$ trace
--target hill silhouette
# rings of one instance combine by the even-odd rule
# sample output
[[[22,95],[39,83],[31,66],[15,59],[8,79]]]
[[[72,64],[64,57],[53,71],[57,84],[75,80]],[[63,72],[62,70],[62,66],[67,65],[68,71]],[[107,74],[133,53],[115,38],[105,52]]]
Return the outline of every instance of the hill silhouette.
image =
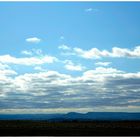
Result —
[[[96,112],[80,113],[74,112],[70,112],[66,114],[1,114],[0,116],[0,120],[40,120],[57,121],[62,121],[69,120],[67,121],[76,120],[84,121],[90,120],[88,121],[97,120],[111,120],[115,121],[116,119],[116,121],[121,120],[140,120],[140,113],[132,113],[116,112]]]

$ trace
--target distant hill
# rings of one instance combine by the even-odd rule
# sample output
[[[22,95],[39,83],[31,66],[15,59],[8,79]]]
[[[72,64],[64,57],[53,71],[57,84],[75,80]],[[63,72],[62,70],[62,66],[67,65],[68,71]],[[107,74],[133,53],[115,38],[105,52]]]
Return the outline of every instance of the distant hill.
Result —
[[[0,116],[0,120],[39,120],[56,121],[73,121],[75,120],[80,121],[84,121],[101,120],[99,121],[104,120],[110,120],[114,121],[117,120],[115,121],[122,120],[140,120],[140,113],[130,113],[114,112],[90,112],[83,114],[84,113],[69,112],[71,113],[63,114],[1,114]]]

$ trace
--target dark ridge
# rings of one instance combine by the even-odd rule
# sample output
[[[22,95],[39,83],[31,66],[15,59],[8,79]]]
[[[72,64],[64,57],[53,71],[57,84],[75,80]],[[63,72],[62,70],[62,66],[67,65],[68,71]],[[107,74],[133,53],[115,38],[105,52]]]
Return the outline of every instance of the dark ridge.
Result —
[[[73,120],[88,121],[97,120],[101,121],[102,120],[110,120],[108,121],[112,120],[114,121],[123,120],[134,120],[132,121],[137,120],[135,121],[140,120],[140,113],[132,113],[116,112],[96,112],[80,113],[74,112],[70,112],[66,114],[1,114],[0,116],[0,120],[44,120],[57,121],[70,120],[68,121]]]

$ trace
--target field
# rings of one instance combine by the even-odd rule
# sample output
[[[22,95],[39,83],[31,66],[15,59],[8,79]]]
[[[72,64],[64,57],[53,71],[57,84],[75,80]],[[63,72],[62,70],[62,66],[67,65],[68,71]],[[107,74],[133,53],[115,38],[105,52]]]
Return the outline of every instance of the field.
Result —
[[[0,121],[0,136],[140,136],[140,121],[100,121],[82,122],[75,121],[71,122],[57,122],[37,121],[21,121],[15,120],[16,121],[11,120],[13,121]]]

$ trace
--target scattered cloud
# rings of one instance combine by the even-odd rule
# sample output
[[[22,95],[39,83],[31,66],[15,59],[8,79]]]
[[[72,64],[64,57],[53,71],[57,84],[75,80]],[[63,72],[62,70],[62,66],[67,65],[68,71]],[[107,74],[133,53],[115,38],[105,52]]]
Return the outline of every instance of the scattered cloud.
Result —
[[[20,53],[22,54],[31,56],[32,55],[33,55],[31,51],[25,50],[24,50]]]
[[[96,62],[95,65],[100,66],[108,66],[112,63],[110,62]]]
[[[30,56],[34,56],[33,55],[35,56],[38,55],[39,56],[43,56],[43,53],[41,49],[34,49],[30,50],[25,50],[21,51],[21,55],[22,54]]]
[[[100,58],[101,53],[97,48],[93,48],[90,50],[86,50],[88,51],[84,50],[80,49],[82,48],[74,48],[74,50],[75,54],[84,58],[91,59],[93,58],[96,59]],[[106,52],[105,51],[105,53],[106,53]]]
[[[82,71],[86,68],[80,64],[77,64],[77,65],[72,62],[73,61],[67,60],[65,62],[65,67],[67,70],[76,71]]]
[[[33,38],[28,38],[27,37],[26,42],[33,43],[38,43],[42,40],[41,39],[36,37],[31,37]]]
[[[42,50],[38,49],[28,50],[21,52],[29,57],[16,57],[9,55],[0,55],[0,95],[0,110],[5,109],[31,109],[38,108],[41,110],[46,109],[50,109],[54,110],[59,108],[59,109],[67,111],[72,108],[84,110],[94,110],[104,108],[105,110],[110,109],[116,108],[127,109],[133,108],[137,109],[140,105],[139,101],[140,93],[140,72],[131,73],[120,70],[116,68],[110,67],[111,62],[104,62],[100,61],[95,63],[97,67],[94,69],[88,69],[81,64],[77,64],[71,60],[61,60],[61,62],[65,68],[70,71],[78,71],[79,73],[77,76],[68,74],[61,73],[57,71],[52,71],[44,68],[43,64],[56,62],[60,62],[56,57],[43,54]],[[139,51],[140,47],[136,47],[132,50],[123,48],[112,48],[112,51],[104,50],[100,50],[96,48],[92,48],[91,50],[84,50],[80,48],[76,48],[72,49],[67,46],[62,46],[59,48],[65,52],[75,53],[75,55],[88,59],[98,58],[105,57],[134,57],[139,58]],[[33,67],[33,72],[23,73],[19,73],[13,68],[11,64],[18,65],[24,65]]]
[[[58,60],[56,57],[46,55],[41,57],[21,57],[19,58],[8,55],[1,55],[0,58],[0,62],[4,64],[11,64],[26,65],[40,65],[46,63],[52,63]]]
[[[75,48],[72,50],[76,53],[74,54],[84,58],[89,59],[98,59],[102,57],[115,57],[122,58],[120,57],[135,58],[140,58],[140,46],[138,46],[133,49],[131,49],[123,48],[113,47],[111,52],[107,50],[100,50],[96,48],[93,48],[89,50],[84,50],[80,48]]]
[[[66,45],[61,45],[57,48],[59,49],[66,50],[71,50],[71,48]]]

